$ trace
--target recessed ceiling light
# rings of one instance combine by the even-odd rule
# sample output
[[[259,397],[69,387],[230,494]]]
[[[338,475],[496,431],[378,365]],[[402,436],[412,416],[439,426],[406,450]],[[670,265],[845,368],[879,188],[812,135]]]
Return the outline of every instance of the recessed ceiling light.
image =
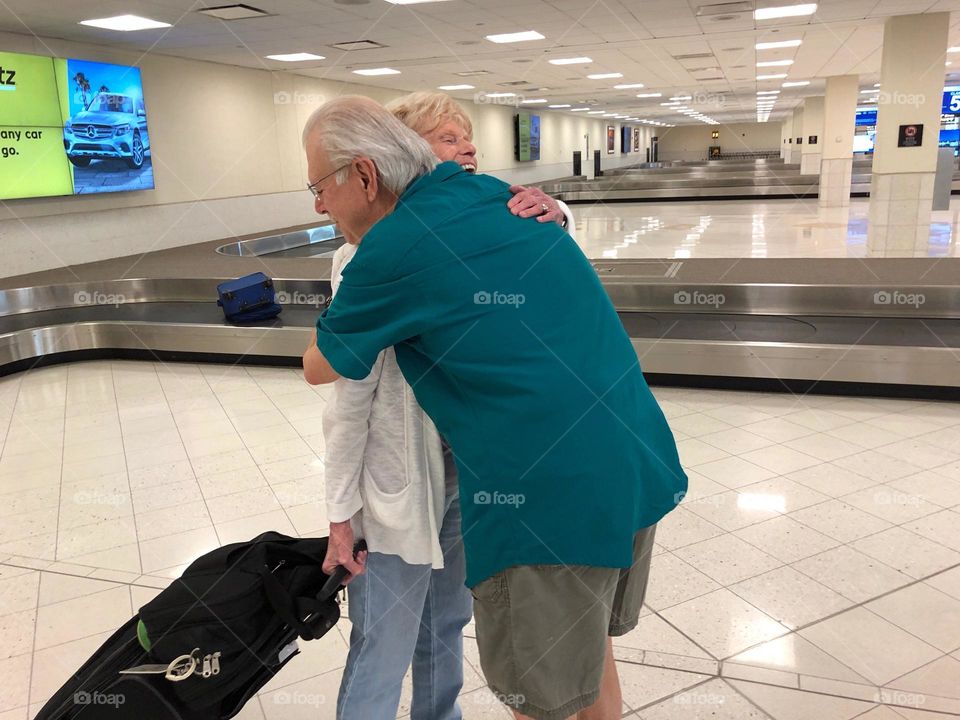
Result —
[[[290,54],[285,54],[269,55],[265,57],[268,59],[285,62],[300,62],[314,60],[322,60],[326,57],[308,53],[292,53]]]
[[[781,87],[787,88],[788,87],[798,87],[810,85],[810,81],[794,81],[792,82],[786,82],[782,83]]]
[[[515,93],[509,92],[498,92],[494,93],[485,93],[485,96],[489,98],[498,98],[515,97]]]
[[[879,83],[877,83],[873,85],[875,86],[873,87],[877,88],[881,87],[881,84]]]
[[[438,2],[449,1],[447,0],[385,0],[388,2],[397,5],[406,5],[419,4],[433,2]]]
[[[672,101],[680,101],[691,100],[692,96],[687,95],[684,95],[680,96],[673,96],[669,98]]]
[[[364,76],[376,76],[400,74],[400,71],[390,68],[371,68],[367,69],[354,70],[353,73]]]
[[[802,40],[798,39],[794,40],[755,43],[755,50],[773,49],[793,47],[796,47],[802,44]]]
[[[526,99],[522,101],[522,104],[542,104],[548,101],[545,99]]]
[[[776,7],[760,8],[754,10],[754,19],[761,20],[789,17],[794,17],[810,15],[816,12],[817,7],[817,3],[810,3]]]
[[[456,75],[462,77],[472,77],[476,76],[489,75],[491,72],[484,70],[473,70],[469,71],[460,71],[453,73]]]
[[[589,79],[594,80],[611,79],[623,77],[623,73],[601,73],[597,74],[591,74],[586,77]]]
[[[602,115],[602,117],[607,118],[619,118],[624,116],[618,116],[613,113],[606,113]],[[587,114],[591,114],[593,113],[589,113]]]
[[[105,18],[86,20],[80,22],[79,24],[94,27],[118,31],[133,31],[171,27],[171,24],[150,19],[128,14]]]
[[[585,64],[594,62],[588,57],[572,57],[570,58],[557,58],[548,60],[549,64],[560,65]]]
[[[572,112],[578,112],[587,111],[591,108],[587,107],[581,107],[579,108],[573,108],[569,111]]]
[[[653,98],[662,97],[662,93],[642,93],[635,96],[641,98]]]
[[[792,65],[794,61],[792,60],[777,60],[775,61],[769,61],[757,62],[756,65],[758,67],[782,67]]]
[[[486,36],[486,39],[495,43],[507,43],[540,40],[546,39],[543,35],[538,32],[530,30],[512,33],[496,34]]]
[[[614,88],[619,90],[626,89],[633,89],[646,87],[641,83],[634,83],[632,84],[621,84],[613,86]]]
[[[760,75],[756,76],[756,80],[760,81],[765,80],[769,80],[786,78],[788,74],[783,73],[779,74]]]
[[[586,113],[589,115],[604,114],[604,111],[600,110],[595,110],[597,111],[590,111]]]
[[[552,109],[571,108],[570,104],[558,104],[554,105],[549,105],[548,107]]]
[[[362,40],[358,41],[351,41],[335,43],[330,46],[345,51],[353,51],[365,49],[374,49],[385,48],[387,46],[377,42],[369,40]]]
[[[467,84],[460,84],[458,85],[450,85],[438,86],[439,90],[451,91],[462,90],[475,89],[475,86]]]
[[[877,93],[881,92],[877,89],[865,89],[867,90],[862,90],[861,89],[860,94],[869,94]]]
[[[213,7],[209,7],[198,10],[198,12],[207,15],[223,20],[233,20],[246,19],[269,16],[269,13],[254,7],[242,4],[232,4],[223,6]]]
[[[756,95],[775,95],[780,93],[780,90],[767,90],[763,91],[757,91]]]

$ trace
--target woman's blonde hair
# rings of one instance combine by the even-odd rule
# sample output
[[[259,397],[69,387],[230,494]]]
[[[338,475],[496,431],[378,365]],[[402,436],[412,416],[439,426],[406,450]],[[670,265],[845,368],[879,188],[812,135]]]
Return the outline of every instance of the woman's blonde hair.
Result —
[[[473,131],[471,120],[462,107],[447,94],[430,91],[417,91],[391,101],[384,106],[396,117],[419,135],[424,136],[446,122],[453,121],[459,124],[471,138]]]

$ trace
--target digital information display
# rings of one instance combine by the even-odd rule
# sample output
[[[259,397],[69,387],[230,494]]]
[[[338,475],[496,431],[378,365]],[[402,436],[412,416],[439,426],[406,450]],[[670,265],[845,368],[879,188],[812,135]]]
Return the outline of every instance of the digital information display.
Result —
[[[0,199],[39,197],[152,189],[154,185],[149,138],[140,72],[138,68],[79,60],[0,52]]]
[[[531,161],[540,159],[540,116],[520,111],[516,117],[516,157],[518,161]]]

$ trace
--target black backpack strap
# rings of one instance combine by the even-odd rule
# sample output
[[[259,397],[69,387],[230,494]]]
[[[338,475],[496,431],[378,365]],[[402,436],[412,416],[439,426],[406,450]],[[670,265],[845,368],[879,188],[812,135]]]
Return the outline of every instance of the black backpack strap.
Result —
[[[261,568],[261,575],[267,600],[276,613],[287,625],[296,630],[299,637],[306,641],[315,639],[315,635],[311,629],[302,619],[316,608],[306,606],[312,601],[317,607],[321,604],[315,599],[293,597],[267,566]]]

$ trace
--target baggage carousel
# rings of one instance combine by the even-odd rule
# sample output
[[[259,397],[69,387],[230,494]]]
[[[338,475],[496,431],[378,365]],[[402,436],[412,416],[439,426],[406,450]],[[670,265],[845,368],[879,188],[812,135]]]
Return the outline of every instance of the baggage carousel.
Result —
[[[874,260],[637,260],[597,261],[593,264],[618,312],[650,383],[805,392],[830,392],[960,398],[960,260],[909,258]],[[151,277],[111,279],[109,261],[97,272],[75,274],[74,282],[37,283],[0,290],[0,375],[48,364],[95,358],[134,358],[298,366],[330,291],[329,278],[331,253],[343,242],[330,225],[248,240],[193,247],[190,251],[214,257],[204,277],[172,278],[161,273],[178,251],[159,253],[162,261],[141,263]],[[283,312],[277,319],[242,328],[227,323],[216,303],[216,285],[224,279],[259,270],[272,274]],[[180,258],[187,265],[201,269],[205,265]]]
[[[546,193],[569,204],[607,202],[665,201],[729,199],[817,198],[819,194],[819,174],[808,175],[800,174],[800,164],[789,164],[780,159],[757,159],[753,160],[725,160],[686,162],[646,163],[604,171],[602,176],[591,180],[581,177],[574,177],[538,184]],[[872,175],[872,159],[858,159],[853,162],[851,180],[851,196],[869,197]],[[960,173],[955,173],[952,192],[960,193]]]

